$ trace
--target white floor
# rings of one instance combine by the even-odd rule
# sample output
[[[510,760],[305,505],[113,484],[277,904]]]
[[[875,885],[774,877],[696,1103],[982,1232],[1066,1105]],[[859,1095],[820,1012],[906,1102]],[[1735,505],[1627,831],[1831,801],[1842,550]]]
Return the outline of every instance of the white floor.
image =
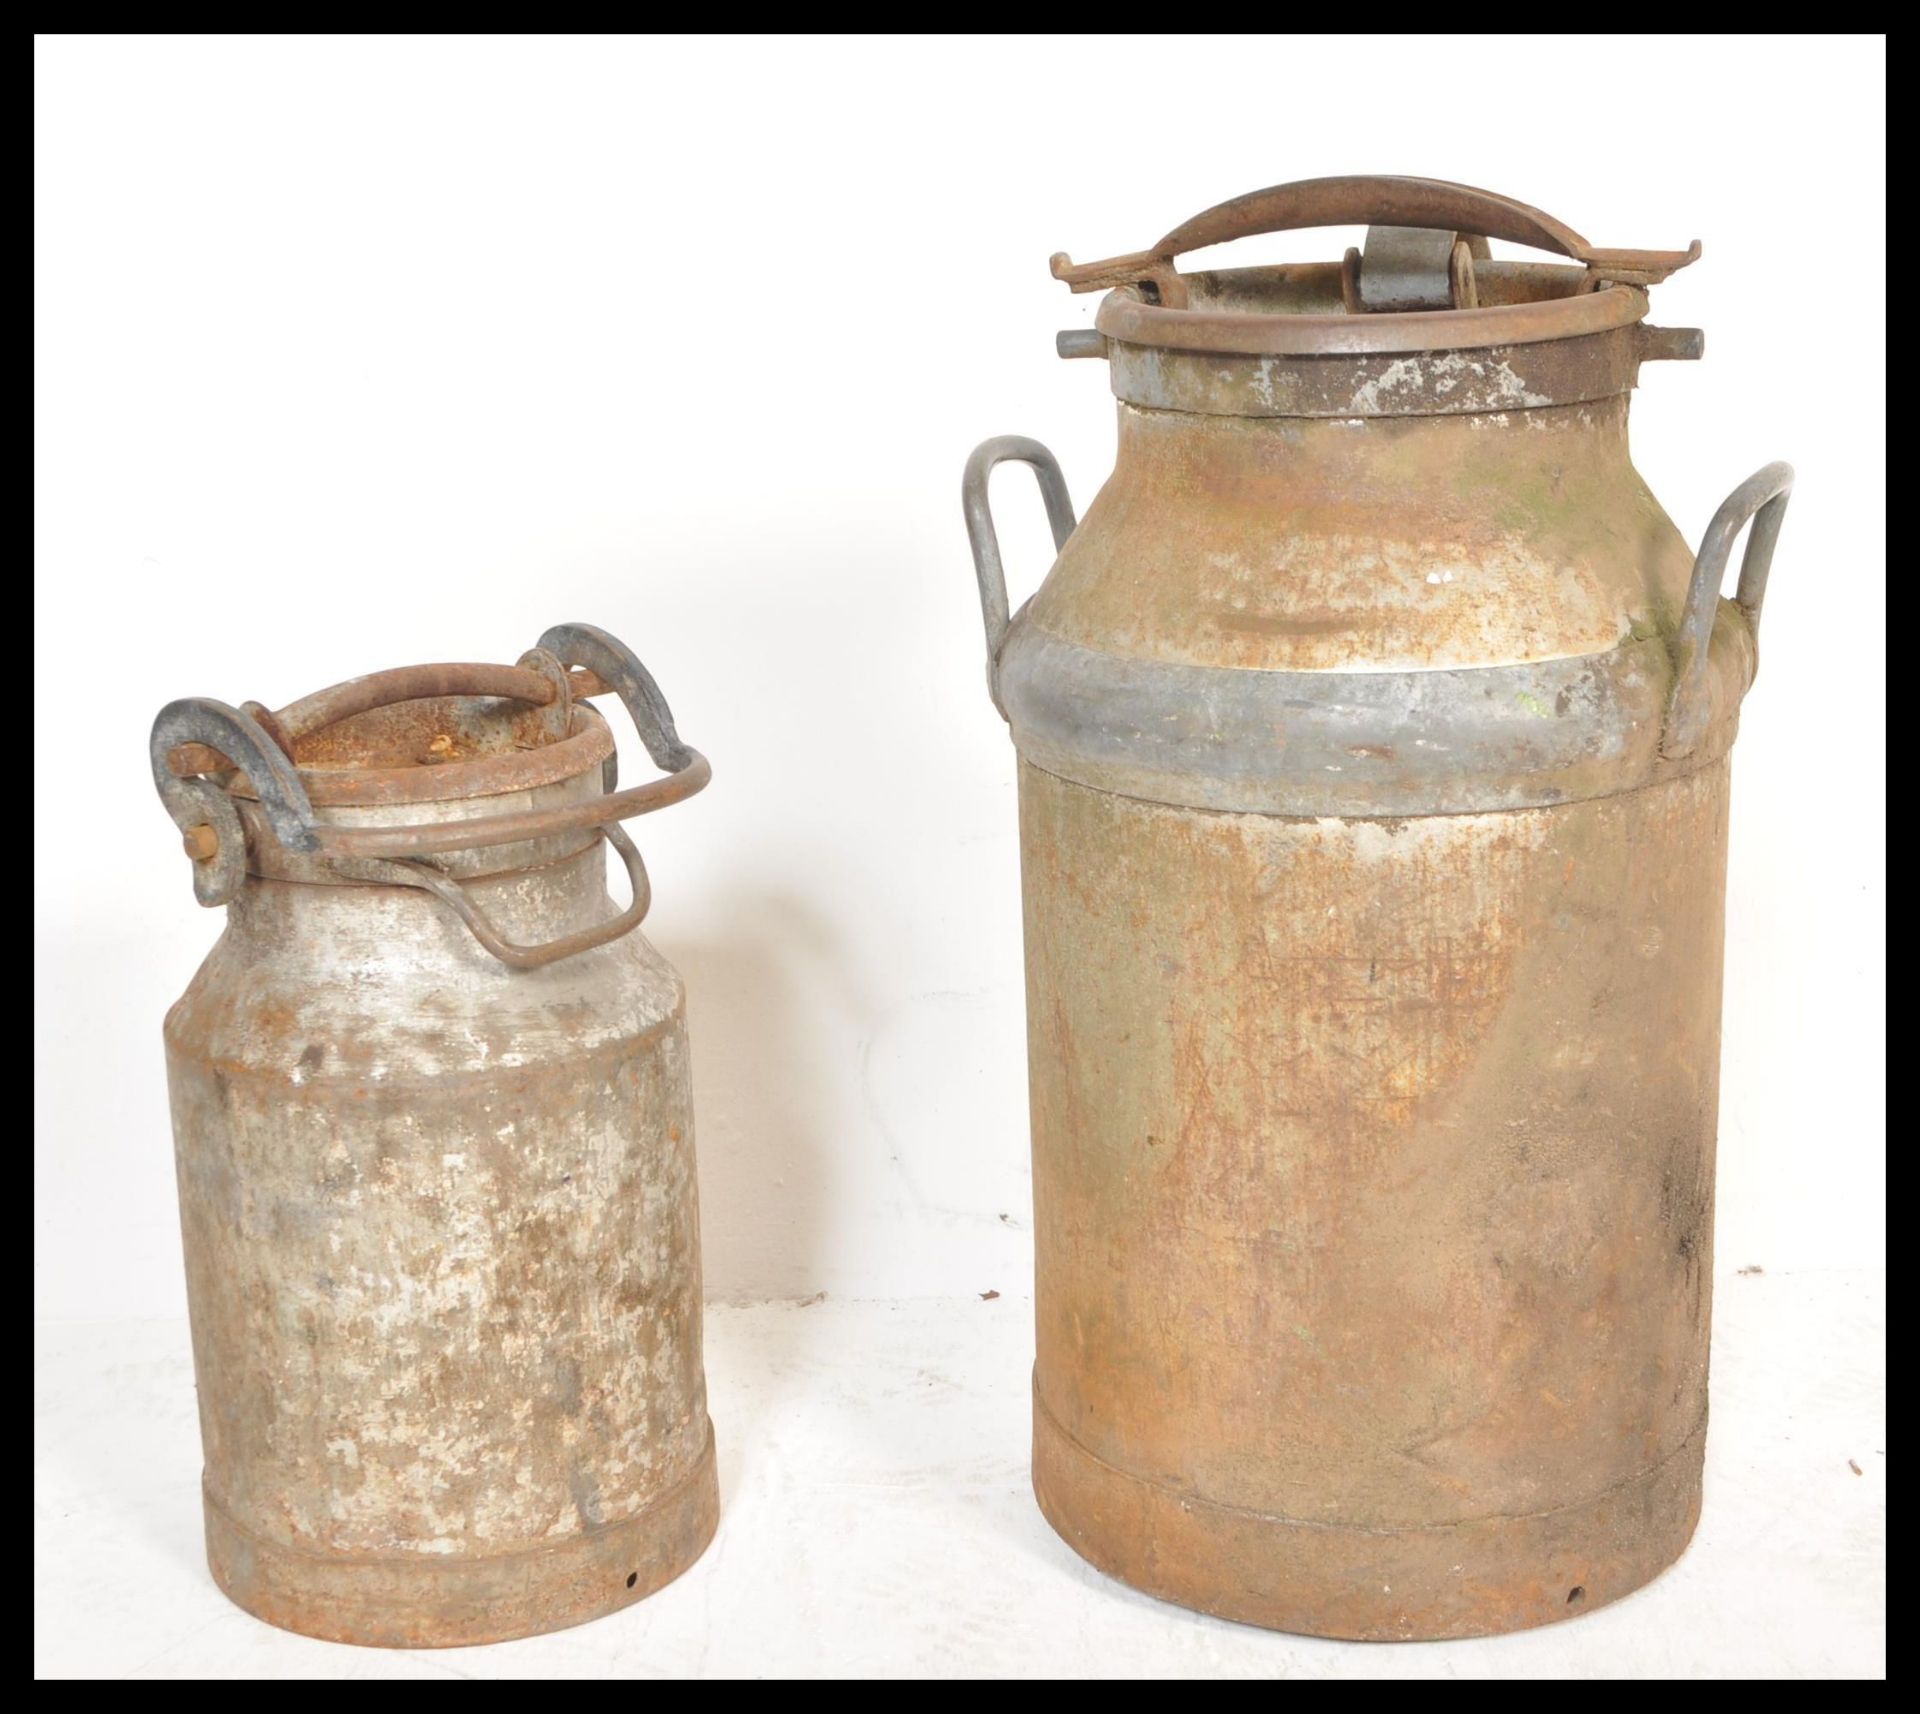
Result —
[[[1043,1524],[1025,1482],[1031,1306],[1022,1298],[710,1307],[707,1369],[721,1455],[723,1524],[705,1558],[677,1583],[628,1611],[561,1634],[482,1649],[404,1654],[328,1645],[272,1630],[229,1605],[201,1562],[197,1430],[185,1324],[168,1321],[44,1325],[37,1333],[34,1587],[38,1676],[403,1678],[931,1675],[1366,1677],[1884,1676],[1884,1274],[1865,1271],[1725,1275],[1719,1280],[1707,1497],[1697,1540],[1679,1565],[1636,1596],[1571,1623],[1504,1639],[1435,1645],[1349,1645],[1283,1636],[1207,1619],[1139,1596],[1088,1569]]]

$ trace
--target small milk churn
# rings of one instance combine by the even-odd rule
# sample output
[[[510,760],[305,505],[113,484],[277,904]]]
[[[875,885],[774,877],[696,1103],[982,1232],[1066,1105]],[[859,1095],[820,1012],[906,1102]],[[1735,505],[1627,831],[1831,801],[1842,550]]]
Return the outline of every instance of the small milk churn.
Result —
[[[278,710],[185,699],[162,710],[151,737],[157,789],[185,838],[200,902],[228,906],[225,932],[165,1024],[202,1437],[207,1548],[215,1579],[238,1604],[271,1623],[329,1639],[393,1646],[470,1644],[561,1628],[636,1601],[688,1568],[715,1531],[718,1494],[701,1359],[701,1304],[689,1074],[681,981],[638,931],[651,897],[641,858],[619,821],[687,798],[708,783],[708,763],[679,739],[661,692],[628,648],[592,626],[553,628],[516,665],[432,664],[355,678]],[[665,777],[617,790],[612,730],[583,697],[618,693]],[[622,856],[634,895],[623,911],[608,897],[603,840]]]
[[[969,462],[963,493],[985,615],[992,692],[1018,745],[1036,1226],[1035,1492],[1049,1521],[1082,1556],[1140,1589],[1214,1613],[1289,1630],[1351,1638],[1435,1638],[1512,1630],[1590,1611],[1648,1581],[1684,1549],[1698,1516],[1705,1418],[1729,757],[1792,473],[1774,464],[1733,491],[1693,555],[1628,460],[1627,401],[1642,361],[1699,356],[1700,334],[1647,326],[1648,288],[1699,254],[1599,249],[1535,208],[1447,182],[1368,176],[1286,184],[1216,206],[1137,254],[1052,270],[1075,291],[1107,288],[1093,331],[1062,334],[1061,355],[1106,357],[1119,415],[1117,467],[1077,528],[1057,463],[1030,439],[989,441]],[[986,481],[1009,458],[1036,470],[1060,557],[1011,623]],[[1343,261],[1181,274],[1177,256],[1242,236],[1327,225],[1369,227]],[[1718,594],[1732,543],[1752,519],[1736,600]],[[1556,263],[1490,259],[1490,237],[1558,254]]]

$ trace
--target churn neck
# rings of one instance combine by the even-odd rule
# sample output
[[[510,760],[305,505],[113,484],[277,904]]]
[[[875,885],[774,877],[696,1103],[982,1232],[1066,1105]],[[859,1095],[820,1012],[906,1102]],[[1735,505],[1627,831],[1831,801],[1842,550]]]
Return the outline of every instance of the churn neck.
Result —
[[[1497,194],[1426,178],[1364,177],[1302,181],[1238,197],[1180,225],[1150,249],[1083,265],[1056,254],[1052,271],[1076,292],[1108,289],[1091,330],[1062,333],[1057,343],[1062,357],[1107,357],[1116,396],[1142,408],[1257,417],[1351,417],[1445,415],[1542,409],[1615,396],[1631,390],[1641,361],[1700,356],[1700,332],[1647,326],[1648,287],[1699,256],[1697,240],[1687,251],[1602,250],[1543,212]],[[1187,252],[1262,232],[1365,223],[1366,241],[1336,261],[1181,273],[1174,260]],[[1533,246],[1566,259],[1555,263],[1492,258],[1489,238]]]

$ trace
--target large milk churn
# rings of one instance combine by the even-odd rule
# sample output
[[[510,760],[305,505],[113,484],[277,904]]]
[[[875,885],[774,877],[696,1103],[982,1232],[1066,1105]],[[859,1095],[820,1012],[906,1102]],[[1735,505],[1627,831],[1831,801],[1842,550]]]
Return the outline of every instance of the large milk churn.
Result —
[[[1056,461],[1024,438],[981,446],[964,480],[996,700],[1019,748],[1037,1263],[1034,1483],[1045,1516],[1094,1565],[1163,1598],[1266,1626],[1352,1638],[1435,1638],[1525,1627],[1586,1612],[1643,1584],[1684,1550],[1698,1515],[1705,1426],[1729,758],[1791,472],[1774,464],[1733,491],[1693,554],[1628,460],[1627,407],[1641,362],[1700,355],[1699,333],[1646,326],[1649,287],[1699,254],[1596,249],[1558,221],[1505,197],[1431,180],[1351,177],[1278,186],[1215,207],[1138,254],[1052,270],[1076,291],[1108,288],[1092,332],[1061,335],[1062,355],[1106,357],[1119,415],[1117,467],[1077,528]],[[1037,471],[1060,553],[1042,588],[1010,623],[986,480],[1008,458]],[[1249,234],[1347,223],[1370,228],[1344,261],[1181,274],[1178,255]],[[1718,594],[1732,544],[1752,519],[1736,600]],[[1554,264],[1490,259],[1489,237],[1559,254]]]
[[[691,1565],[716,1528],[717,1489],[701,1359],[701,1304],[689,1074],[681,981],[638,931],[651,894],[640,856],[618,822],[691,796],[710,776],[639,660],[603,631],[555,627],[516,665],[429,665],[353,679],[278,710],[187,699],[162,710],[151,738],[156,785],[187,843],[199,900],[228,907],[225,932],[165,1024],[202,1438],[207,1546],[214,1577],[237,1603],[273,1624],[331,1639],[411,1647],[492,1641],[577,1623],[641,1598]],[[617,790],[612,729],[582,697],[618,692],[664,777]],[[620,910],[607,893],[603,841],[624,859],[634,898]]]

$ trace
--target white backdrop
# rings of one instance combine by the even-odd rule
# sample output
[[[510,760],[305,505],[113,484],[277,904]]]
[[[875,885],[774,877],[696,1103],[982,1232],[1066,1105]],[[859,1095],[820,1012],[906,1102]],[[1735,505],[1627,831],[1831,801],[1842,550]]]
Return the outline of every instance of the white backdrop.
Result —
[[[1376,170],[1461,179],[1537,202],[1604,245],[1707,246],[1701,263],[1655,291],[1657,322],[1707,328],[1704,363],[1651,365],[1635,408],[1635,460],[1690,539],[1733,483],[1777,456],[1799,467],[1735,771],[1719,1222],[1722,1261],[1812,1268],[1883,1260],[1883,46],[1870,38],[1377,38],[726,41],[59,39],[39,44],[36,242],[36,1280],[43,1317],[175,1312],[183,1304],[159,1022],[214,937],[146,771],[150,716],[178,694],[280,702],[353,673],[426,659],[514,659],[551,622],[589,619],[634,643],[717,773],[706,796],[637,825],[657,889],[648,931],[690,983],[708,1286],[715,1297],[936,1294],[1024,1286],[1030,1265],[1013,751],[984,691],[981,632],[956,490],[966,452],[989,433],[1026,432],[1052,444],[1083,508],[1111,464],[1112,416],[1101,364],[1057,362],[1051,336],[1094,312],[1047,277],[1047,255],[1125,251],[1224,197],[1282,179]],[[1032,485],[1010,477],[997,495],[1017,601],[1050,558]],[[1244,257],[1338,256],[1351,233],[1254,240]]]

